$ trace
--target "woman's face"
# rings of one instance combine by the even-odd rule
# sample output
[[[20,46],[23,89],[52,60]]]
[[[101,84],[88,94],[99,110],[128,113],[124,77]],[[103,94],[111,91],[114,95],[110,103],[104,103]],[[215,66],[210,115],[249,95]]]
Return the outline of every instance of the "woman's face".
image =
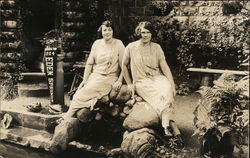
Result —
[[[104,40],[110,40],[113,36],[113,29],[110,27],[106,27],[104,24],[102,27],[102,36]]]
[[[140,31],[141,35],[141,38],[140,38],[143,43],[146,44],[150,42],[152,37],[152,36],[151,32],[147,29],[143,28],[141,28],[141,33]]]

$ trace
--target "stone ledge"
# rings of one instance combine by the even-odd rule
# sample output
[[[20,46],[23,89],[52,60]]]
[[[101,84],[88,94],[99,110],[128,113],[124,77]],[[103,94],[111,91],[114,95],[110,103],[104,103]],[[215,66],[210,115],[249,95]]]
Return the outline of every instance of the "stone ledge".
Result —
[[[51,151],[49,149],[53,134],[44,131],[31,129],[18,126],[15,126],[8,129],[7,129],[0,127],[0,141],[3,141],[19,145],[40,149],[47,151]],[[105,155],[108,150],[109,149],[104,148],[100,146],[100,147],[90,145],[81,143],[82,142],[71,141],[73,142],[69,142],[68,146],[74,149],[78,149],[87,152],[89,152],[98,154]]]
[[[37,113],[25,111],[16,110],[14,109],[2,108],[0,112],[0,119],[2,119],[5,113],[6,113],[10,114],[13,118],[13,124],[17,126],[22,126],[27,128],[31,128],[37,130],[42,130],[48,132],[53,132],[53,131],[55,127],[55,121],[61,117],[63,115],[48,115]]]
[[[7,129],[0,127],[0,140],[1,140],[29,147],[45,149],[46,151],[50,151],[48,150],[50,142],[50,141],[52,137],[52,134],[49,133],[44,131],[31,129],[18,126],[14,126],[14,127]]]

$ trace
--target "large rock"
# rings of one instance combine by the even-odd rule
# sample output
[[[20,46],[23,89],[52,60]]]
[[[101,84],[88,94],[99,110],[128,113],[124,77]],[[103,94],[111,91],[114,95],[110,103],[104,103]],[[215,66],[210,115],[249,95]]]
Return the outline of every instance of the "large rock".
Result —
[[[154,146],[156,142],[155,134],[153,130],[152,129],[144,128],[143,129],[137,130],[130,133],[127,133],[125,132],[122,144],[121,143],[121,148],[122,150],[125,154],[135,158],[139,157],[142,158],[146,157],[154,150]]]
[[[92,121],[93,120],[93,116],[91,112],[88,108],[82,108],[81,110],[77,111],[76,116],[82,123],[88,123]]]
[[[57,152],[64,151],[67,147],[68,143],[74,139],[79,134],[80,130],[80,123],[78,119],[76,118],[70,118],[70,119],[62,121],[58,126],[56,126],[54,134],[50,145],[49,150],[54,153],[59,153]]]
[[[126,118],[123,123],[123,127],[130,131],[138,129],[155,125],[158,125],[160,121],[160,119],[154,109],[149,105],[145,102],[138,102],[133,106],[132,111]]]
[[[124,103],[130,99],[131,97],[131,95],[127,89],[127,85],[122,85],[120,89],[121,90],[115,91],[117,90],[112,89],[109,95],[110,100],[114,102]]]

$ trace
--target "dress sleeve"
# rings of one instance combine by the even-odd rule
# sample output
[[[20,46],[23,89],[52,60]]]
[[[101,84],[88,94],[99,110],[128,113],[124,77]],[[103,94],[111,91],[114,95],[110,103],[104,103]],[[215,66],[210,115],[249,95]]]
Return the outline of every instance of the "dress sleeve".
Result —
[[[95,62],[95,52],[97,45],[96,43],[98,42],[95,41],[92,46],[91,49],[89,56],[87,60],[87,64],[89,65],[93,65]]]

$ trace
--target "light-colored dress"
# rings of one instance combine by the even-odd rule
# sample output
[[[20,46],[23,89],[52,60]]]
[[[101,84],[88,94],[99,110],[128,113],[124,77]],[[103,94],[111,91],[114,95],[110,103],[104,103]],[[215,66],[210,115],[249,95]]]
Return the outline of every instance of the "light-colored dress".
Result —
[[[152,42],[147,46],[142,46],[140,41],[136,41],[129,44],[125,49],[124,58],[130,59],[130,64],[131,72],[136,93],[144,99],[148,103],[152,106],[160,117],[163,110],[168,112],[168,120],[172,118],[173,111],[173,106],[172,104],[174,100],[173,91],[172,92],[171,84],[167,77],[164,76],[160,69],[160,63],[163,59],[166,63],[164,53],[160,45]]]
[[[73,97],[68,113],[72,112],[73,113],[80,109],[85,107],[88,108],[93,109],[94,105],[96,104],[97,100],[106,95],[111,91],[112,87],[112,85],[116,82],[118,78],[120,73],[119,60],[119,56],[123,54],[125,48],[123,44],[120,40],[116,39],[113,40],[108,50],[105,46],[104,39],[100,39],[95,41],[91,49],[91,51],[89,57],[87,61],[87,64],[93,65],[92,73],[90,75],[86,83],[81,89],[77,90],[77,91]]]

